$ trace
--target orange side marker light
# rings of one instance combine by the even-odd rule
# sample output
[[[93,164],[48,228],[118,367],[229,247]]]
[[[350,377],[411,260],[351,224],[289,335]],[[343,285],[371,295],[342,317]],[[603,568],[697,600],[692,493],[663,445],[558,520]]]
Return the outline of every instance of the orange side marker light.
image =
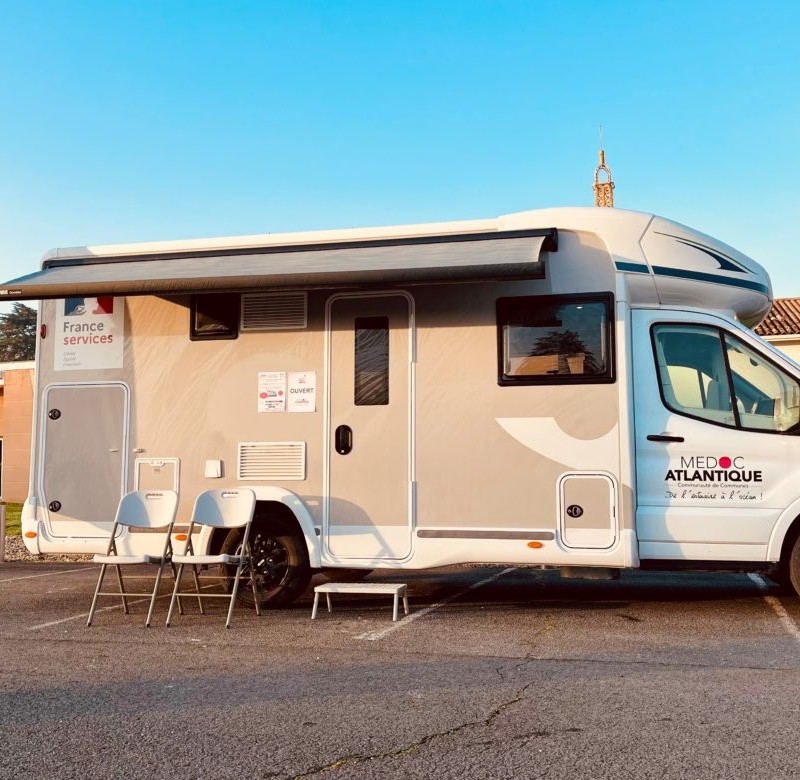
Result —
[[[33,531],[29,531],[25,533],[25,537],[28,538],[35,538],[37,537],[37,533]]]
[[[544,546],[542,542],[536,541],[531,541],[527,543],[527,546],[532,549],[540,549]]]

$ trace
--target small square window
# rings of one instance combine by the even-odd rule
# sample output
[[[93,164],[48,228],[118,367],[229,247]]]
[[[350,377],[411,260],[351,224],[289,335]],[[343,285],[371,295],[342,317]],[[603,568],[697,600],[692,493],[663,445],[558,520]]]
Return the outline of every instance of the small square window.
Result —
[[[190,314],[190,340],[234,339],[238,338],[238,330],[240,314],[240,294],[214,293],[212,294],[195,295],[191,297]]]

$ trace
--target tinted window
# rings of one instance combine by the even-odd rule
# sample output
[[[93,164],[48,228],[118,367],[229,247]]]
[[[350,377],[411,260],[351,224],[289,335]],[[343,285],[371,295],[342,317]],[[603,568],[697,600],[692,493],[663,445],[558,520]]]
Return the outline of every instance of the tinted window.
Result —
[[[517,298],[502,298],[498,302],[499,381],[500,385],[613,381],[610,318],[611,296],[528,296]]]
[[[389,405],[389,317],[355,318],[355,357],[354,402],[355,406],[380,405]]]
[[[784,432],[796,428],[800,419],[800,386],[796,380],[731,334],[710,326],[670,324],[654,326],[652,333],[662,399],[667,407],[679,413],[730,427],[777,432]]]
[[[191,318],[190,336],[191,340],[221,339],[237,339],[240,314],[240,294],[219,294],[192,295],[190,308]]]

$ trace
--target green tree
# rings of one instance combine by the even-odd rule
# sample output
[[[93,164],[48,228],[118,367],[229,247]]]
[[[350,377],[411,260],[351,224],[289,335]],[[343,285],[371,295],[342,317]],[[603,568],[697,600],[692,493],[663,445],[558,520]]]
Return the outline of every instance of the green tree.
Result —
[[[14,302],[11,311],[0,315],[0,362],[32,360],[35,355],[37,315],[36,310],[21,303]]]

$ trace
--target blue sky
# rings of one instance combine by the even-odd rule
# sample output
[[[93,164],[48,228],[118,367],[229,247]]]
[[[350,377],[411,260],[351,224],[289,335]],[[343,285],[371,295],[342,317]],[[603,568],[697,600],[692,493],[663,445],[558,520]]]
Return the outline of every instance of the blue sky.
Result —
[[[608,162],[615,176],[617,207],[656,212],[703,230],[749,254],[769,269],[777,296],[800,296],[795,244],[800,211],[800,45],[800,4],[785,2],[487,2],[346,1],[179,2],[131,1],[19,3],[0,0],[0,274],[3,280],[34,270],[46,249],[64,246],[489,217],[529,208],[590,204],[601,122]]]

